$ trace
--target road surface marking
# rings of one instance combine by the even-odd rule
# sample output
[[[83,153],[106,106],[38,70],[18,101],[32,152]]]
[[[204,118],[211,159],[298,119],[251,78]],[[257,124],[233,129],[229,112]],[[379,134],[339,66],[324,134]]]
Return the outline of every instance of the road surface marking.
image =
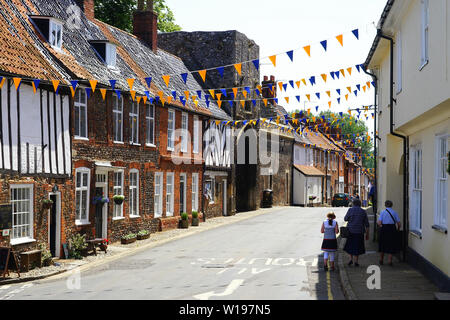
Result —
[[[330,273],[328,272],[326,272],[327,283],[328,295],[328,300],[333,300],[333,296],[331,290],[331,280]]]
[[[203,300],[207,300],[212,297],[214,296],[219,297],[230,295],[240,286],[241,286],[244,281],[244,279],[236,279],[231,281],[231,282],[225,290],[221,293],[215,293],[215,291],[211,291],[201,294],[193,296],[196,299]]]
[[[314,259],[311,266],[313,267],[317,267],[318,265],[318,258],[314,258]]]
[[[5,286],[0,286],[0,290],[6,290],[10,288],[12,286],[10,285],[3,285]]]

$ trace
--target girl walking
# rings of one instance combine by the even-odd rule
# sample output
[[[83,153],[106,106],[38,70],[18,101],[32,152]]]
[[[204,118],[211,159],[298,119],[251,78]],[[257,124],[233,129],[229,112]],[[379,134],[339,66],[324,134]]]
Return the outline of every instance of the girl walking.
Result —
[[[323,233],[324,237],[322,245],[322,251],[324,251],[324,270],[328,272],[328,260],[330,260],[331,270],[334,271],[335,269],[334,263],[335,257],[335,253],[337,250],[337,242],[336,235],[339,231],[338,223],[335,221],[336,217],[334,213],[331,212],[327,214],[327,220],[324,221],[321,228],[321,233]]]

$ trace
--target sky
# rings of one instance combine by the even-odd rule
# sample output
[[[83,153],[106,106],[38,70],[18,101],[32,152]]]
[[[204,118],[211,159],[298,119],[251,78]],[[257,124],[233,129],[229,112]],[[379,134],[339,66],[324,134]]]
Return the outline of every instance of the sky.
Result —
[[[289,84],[287,91],[278,92],[279,104],[289,111],[310,109],[314,114],[318,105],[319,111],[326,110],[337,112],[347,112],[349,108],[354,109],[373,104],[374,94],[373,87],[364,93],[362,87],[368,81],[373,81],[367,74],[357,72],[355,65],[364,63],[376,33],[376,26],[387,0],[244,0],[230,0],[226,1],[208,0],[165,0],[174,13],[176,21],[184,31],[214,31],[237,30],[256,42],[260,46],[261,69],[261,77],[274,75],[277,80],[286,83],[290,80],[298,81],[305,78],[309,85],[292,88]],[[346,76],[336,80],[331,79],[330,72],[348,68],[353,67],[351,76],[345,71]],[[365,120],[370,132],[374,131],[371,112],[367,112],[368,121],[361,112],[360,120]],[[278,54],[275,68],[267,57]],[[312,75],[316,76],[316,85],[312,87],[308,80]],[[344,46],[341,46],[335,37],[342,33]],[[311,45],[311,58],[302,48]],[[294,50],[293,63],[285,52]],[[362,84],[357,97],[353,93],[356,88],[356,84]],[[351,33],[355,29],[359,29],[359,40]],[[319,43],[327,39],[327,52]],[[341,104],[336,101],[339,96],[336,89],[341,89]],[[323,81],[320,74],[327,73],[327,83]],[[311,94],[311,103],[307,99],[306,94]],[[320,100],[315,96],[316,91],[320,93]],[[346,90],[351,85],[352,94]],[[348,102],[345,98],[346,93],[349,93]],[[300,103],[295,99],[300,94]],[[330,90],[331,98],[325,92]],[[289,103],[283,98],[289,96]],[[331,99],[331,109],[328,104]]]

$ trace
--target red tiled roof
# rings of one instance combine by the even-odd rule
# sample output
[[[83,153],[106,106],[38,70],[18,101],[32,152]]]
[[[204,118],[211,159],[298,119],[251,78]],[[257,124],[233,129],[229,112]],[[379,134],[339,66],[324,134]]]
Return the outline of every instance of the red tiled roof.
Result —
[[[298,170],[305,175],[310,176],[325,176],[325,174],[323,172],[316,168],[311,166],[299,165],[295,165],[294,163],[294,167]]]

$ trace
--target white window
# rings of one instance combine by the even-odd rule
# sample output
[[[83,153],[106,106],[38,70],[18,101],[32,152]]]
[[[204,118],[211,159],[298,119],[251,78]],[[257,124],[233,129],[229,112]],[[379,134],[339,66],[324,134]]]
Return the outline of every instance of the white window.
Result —
[[[155,196],[154,203],[154,207],[155,205],[154,212],[154,216],[155,218],[160,217],[162,217],[162,205],[163,191],[162,187],[163,183],[163,173],[157,172],[159,173],[155,173],[155,185],[154,198]]]
[[[135,169],[131,169],[133,170],[130,170],[129,183],[129,213],[130,217],[134,217],[139,216],[139,171]]]
[[[131,101],[130,112],[129,111],[130,131],[130,144],[139,144],[139,133],[138,135],[139,129],[139,106],[137,102],[135,101]]]
[[[447,200],[448,192],[448,175],[447,171],[448,161],[447,157],[448,147],[448,136],[443,136],[437,137],[436,146],[436,172],[435,213],[435,225],[436,225],[447,230],[447,221],[448,199]]]
[[[154,138],[155,124],[154,120],[155,114],[155,109],[154,105],[149,104],[148,106],[147,104],[146,115],[146,124],[147,128],[146,143],[148,145],[155,145],[155,136]]]
[[[215,180],[213,176],[210,180],[206,180],[205,185],[205,193],[208,197],[209,199],[209,203],[214,203],[215,198],[214,200],[215,191],[214,193],[215,185]]]
[[[411,155],[410,162],[410,183],[411,189],[410,212],[410,230],[415,231],[421,233],[422,227],[422,151],[421,146],[415,146],[411,148],[410,155]]]
[[[107,43],[106,46],[106,55],[105,60],[106,64],[110,67],[115,67],[116,65],[116,45],[109,43]]]
[[[76,171],[76,200],[75,198],[76,204],[76,224],[85,224],[89,223],[89,201],[90,187],[89,189],[90,183],[90,169],[86,168],[77,168]]]
[[[422,26],[421,33],[421,68],[422,68],[428,63],[429,59],[429,0],[422,0],[421,3],[422,7],[422,11],[421,26]]]
[[[199,146],[200,128],[200,122],[198,118],[198,116],[194,116],[193,129],[193,153],[199,153]]]
[[[173,186],[174,184],[174,174],[172,173],[167,173],[166,190],[166,216],[173,216],[174,208]]]
[[[33,200],[34,196],[33,189],[33,185],[11,185],[11,194],[12,216],[12,226],[11,243],[14,244],[33,240]]]
[[[397,76],[396,87],[397,91],[396,92],[397,94],[401,92],[402,90],[402,43],[401,34],[399,31],[396,37],[396,43],[397,63]]]
[[[123,171],[115,171],[114,173],[114,177],[113,194],[116,195],[123,195]],[[113,219],[118,219],[123,217],[123,203],[119,205],[115,204],[113,208]]]
[[[198,173],[193,173],[192,176],[192,211],[198,211],[198,180],[199,176]]]
[[[57,22],[53,20],[50,20],[50,24],[49,29],[50,27],[49,36],[49,41],[52,47],[53,47],[57,49],[61,49],[62,45],[62,33],[63,29],[62,28],[62,24]]]
[[[87,129],[88,128],[87,123],[87,99],[86,95],[85,90],[79,88],[75,94],[74,106],[75,116],[74,126],[75,128],[75,138],[79,138],[86,139],[88,138]]]
[[[182,133],[181,140],[182,138],[181,145],[181,151],[183,152],[187,152],[188,146],[188,114],[186,113],[182,113],[182,119],[181,123]]]
[[[119,98],[115,93],[113,96],[113,124],[114,142],[123,142],[123,98],[121,97]]]
[[[168,109],[168,133],[167,138],[168,136],[167,148],[168,150],[173,151],[174,149],[174,145],[175,125],[175,112],[176,111]]]

